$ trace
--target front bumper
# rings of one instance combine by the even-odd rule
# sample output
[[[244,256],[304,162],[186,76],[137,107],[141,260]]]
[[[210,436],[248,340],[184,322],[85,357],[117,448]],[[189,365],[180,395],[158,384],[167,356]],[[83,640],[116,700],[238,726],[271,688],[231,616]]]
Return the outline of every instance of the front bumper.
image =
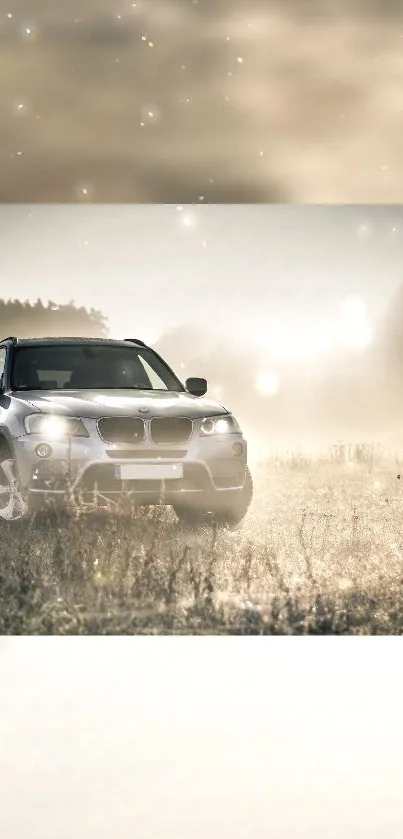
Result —
[[[137,444],[107,444],[99,436],[95,421],[85,420],[89,438],[72,438],[68,441],[48,441],[42,435],[26,435],[13,439],[20,485],[31,497],[69,497],[83,504],[114,502],[119,503],[122,499],[131,498],[136,504],[171,504],[215,496],[225,493],[238,494],[244,485],[247,460],[247,444],[241,433],[231,433],[202,437],[194,434],[185,445],[155,445],[149,439]],[[142,464],[158,469],[162,465],[177,465],[179,477],[156,478],[122,480],[118,473],[119,466]],[[52,456],[42,460],[36,453],[37,446],[47,441],[52,448]]]

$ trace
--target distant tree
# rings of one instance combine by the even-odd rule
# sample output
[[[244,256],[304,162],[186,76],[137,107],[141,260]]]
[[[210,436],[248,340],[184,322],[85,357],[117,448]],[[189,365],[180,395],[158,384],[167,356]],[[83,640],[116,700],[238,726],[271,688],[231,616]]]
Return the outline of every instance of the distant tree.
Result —
[[[69,337],[106,337],[108,333],[107,320],[101,312],[93,308],[77,307],[73,300],[67,304],[59,305],[50,300],[45,304],[39,299],[34,303],[16,300],[0,300],[0,338],[12,335],[19,337],[53,337],[59,335]]]

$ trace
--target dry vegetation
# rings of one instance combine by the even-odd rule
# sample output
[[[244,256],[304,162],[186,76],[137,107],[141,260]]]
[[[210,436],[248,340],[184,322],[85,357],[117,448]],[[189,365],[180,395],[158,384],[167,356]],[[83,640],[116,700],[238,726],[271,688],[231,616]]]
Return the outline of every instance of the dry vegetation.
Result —
[[[333,451],[333,458],[314,459],[296,454],[270,460],[255,470],[256,498],[242,529],[231,533],[210,527],[190,533],[180,529],[170,508],[139,510],[130,520],[118,515],[108,518],[84,515],[32,519],[16,528],[2,522],[0,550],[0,634],[135,634],[139,633],[326,634],[400,634],[403,630],[403,592],[402,577],[403,537],[401,525],[403,481],[399,481],[399,460],[382,458],[377,451]]]

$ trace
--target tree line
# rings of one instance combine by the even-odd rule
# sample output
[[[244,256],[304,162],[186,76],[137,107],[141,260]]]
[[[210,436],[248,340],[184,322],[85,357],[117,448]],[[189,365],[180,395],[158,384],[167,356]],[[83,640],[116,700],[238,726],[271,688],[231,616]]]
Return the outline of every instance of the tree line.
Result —
[[[60,335],[68,337],[107,337],[108,332],[107,319],[102,312],[94,308],[87,309],[82,306],[78,306],[72,301],[66,304],[57,304],[50,300],[46,303],[39,299],[36,302],[13,300],[0,300],[0,338],[9,336],[24,337],[56,337]]]

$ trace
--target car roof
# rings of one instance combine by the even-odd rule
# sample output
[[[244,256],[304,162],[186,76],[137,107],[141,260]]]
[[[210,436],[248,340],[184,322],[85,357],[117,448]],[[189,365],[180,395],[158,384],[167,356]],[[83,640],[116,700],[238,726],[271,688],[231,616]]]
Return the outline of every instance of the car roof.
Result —
[[[61,337],[20,338],[3,338],[2,342],[12,340],[13,344],[18,347],[41,346],[60,346],[61,344],[73,346],[77,344],[118,346],[121,347],[126,346],[131,343],[140,347],[146,346],[142,341],[134,339],[114,339],[100,338],[78,337]]]

